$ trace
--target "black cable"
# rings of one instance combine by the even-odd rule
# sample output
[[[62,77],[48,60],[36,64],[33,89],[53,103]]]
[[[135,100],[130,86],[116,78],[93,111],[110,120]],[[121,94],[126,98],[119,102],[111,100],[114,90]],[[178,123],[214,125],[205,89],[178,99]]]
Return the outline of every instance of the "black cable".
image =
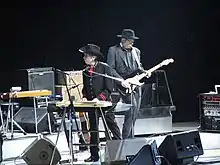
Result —
[[[163,156],[156,156],[156,158],[161,158],[165,160],[167,164],[168,165],[172,165],[168,160],[168,159]]]
[[[199,153],[199,149],[198,146],[194,145],[191,145],[186,147],[190,152],[193,148],[196,148],[198,154]],[[197,157],[195,161],[196,163],[199,157],[199,155],[197,155]]]
[[[18,157],[15,157],[13,161],[15,165],[17,165],[16,161],[19,157],[20,159],[20,156],[16,156]]]

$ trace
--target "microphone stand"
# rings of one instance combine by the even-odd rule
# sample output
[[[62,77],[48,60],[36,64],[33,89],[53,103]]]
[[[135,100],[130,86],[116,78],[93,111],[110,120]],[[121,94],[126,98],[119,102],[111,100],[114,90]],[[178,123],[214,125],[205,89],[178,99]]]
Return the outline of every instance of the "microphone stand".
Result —
[[[67,131],[65,120],[64,121],[64,129],[68,144],[70,150],[71,158],[71,165],[73,165],[73,161],[77,161],[78,160],[74,158],[73,149],[73,140],[72,136],[73,122],[73,117],[76,125],[77,132],[79,132],[79,127],[76,119],[74,106],[73,101],[71,98],[69,90],[67,85],[67,81],[65,75],[69,75],[69,74],[62,71],[58,69],[56,69],[56,71],[61,72],[63,76],[64,81],[66,89],[70,103],[69,109],[70,108],[69,112],[69,116],[70,124],[71,125],[69,131],[69,136],[68,138]],[[65,115],[64,113],[63,115]]]
[[[54,164],[53,163],[53,161],[55,153],[56,149],[55,151],[59,137],[59,135],[61,131],[61,127],[62,125],[64,126],[64,130],[65,134],[68,144],[69,147],[69,143],[70,139],[69,139],[66,125],[65,121],[65,117],[67,109],[67,107],[64,108],[64,109],[62,118],[61,123],[59,127],[57,136],[55,146],[53,150],[52,157],[51,155],[50,165]],[[53,108],[55,107],[51,107],[50,107],[48,111],[49,112],[54,112],[58,110]],[[73,89],[79,86],[80,85],[82,84],[78,84],[70,88],[68,88],[70,89],[68,90]],[[50,109],[52,108],[52,110]],[[73,151],[72,149],[71,151]],[[70,136],[70,133],[69,134]]]
[[[124,81],[124,79],[111,76],[107,75],[108,74],[103,74],[93,71],[93,73],[107,78],[115,80],[120,82]]]

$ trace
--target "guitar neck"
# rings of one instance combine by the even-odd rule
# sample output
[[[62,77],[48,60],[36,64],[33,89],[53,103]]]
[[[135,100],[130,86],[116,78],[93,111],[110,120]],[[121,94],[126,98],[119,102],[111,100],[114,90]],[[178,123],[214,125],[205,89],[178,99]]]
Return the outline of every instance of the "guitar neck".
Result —
[[[147,76],[148,73],[151,73],[163,66],[161,62],[160,64],[157,65],[148,70],[143,73],[139,75],[138,76],[139,81],[140,80],[146,76]]]
[[[123,79],[111,76],[110,76],[106,74],[102,74],[97,72],[93,72],[93,73],[107,78],[121,82],[123,81]]]

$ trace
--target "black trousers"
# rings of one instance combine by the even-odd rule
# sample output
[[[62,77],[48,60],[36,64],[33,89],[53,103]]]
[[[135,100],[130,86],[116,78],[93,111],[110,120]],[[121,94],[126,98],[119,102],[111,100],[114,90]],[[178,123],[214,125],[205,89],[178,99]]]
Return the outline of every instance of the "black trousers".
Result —
[[[90,144],[95,144],[91,146],[90,145],[90,150],[91,156],[97,158],[99,157],[98,153],[99,149],[98,150],[99,138],[98,134],[99,122],[99,109],[96,109],[98,110],[92,112],[88,112],[88,114],[90,125],[90,132],[91,130],[90,136],[91,134],[90,140]],[[105,115],[106,122],[109,128],[113,135],[113,139],[122,139],[120,130],[116,122],[114,114],[111,112],[106,112]]]
[[[134,138],[134,127],[137,116],[140,108],[141,102],[141,87],[137,88],[136,87],[135,93],[134,93],[130,95],[122,96],[122,99],[124,103],[128,104],[132,104],[132,106],[129,110],[125,112],[124,121],[122,131],[122,138],[125,139],[130,138]]]

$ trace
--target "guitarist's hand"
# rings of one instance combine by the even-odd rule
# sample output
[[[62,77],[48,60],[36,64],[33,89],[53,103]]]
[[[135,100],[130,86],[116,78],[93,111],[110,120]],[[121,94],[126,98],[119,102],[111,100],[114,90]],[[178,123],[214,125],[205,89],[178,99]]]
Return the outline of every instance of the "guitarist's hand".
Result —
[[[152,72],[146,72],[147,75],[145,76],[148,78],[150,78],[152,74],[150,73]]]
[[[121,85],[125,88],[130,88],[130,83],[127,81],[125,80],[121,82]]]
[[[132,89],[131,90],[131,85],[128,80],[124,80],[124,82],[123,80],[121,84],[125,89],[126,87],[126,93],[131,93]]]

